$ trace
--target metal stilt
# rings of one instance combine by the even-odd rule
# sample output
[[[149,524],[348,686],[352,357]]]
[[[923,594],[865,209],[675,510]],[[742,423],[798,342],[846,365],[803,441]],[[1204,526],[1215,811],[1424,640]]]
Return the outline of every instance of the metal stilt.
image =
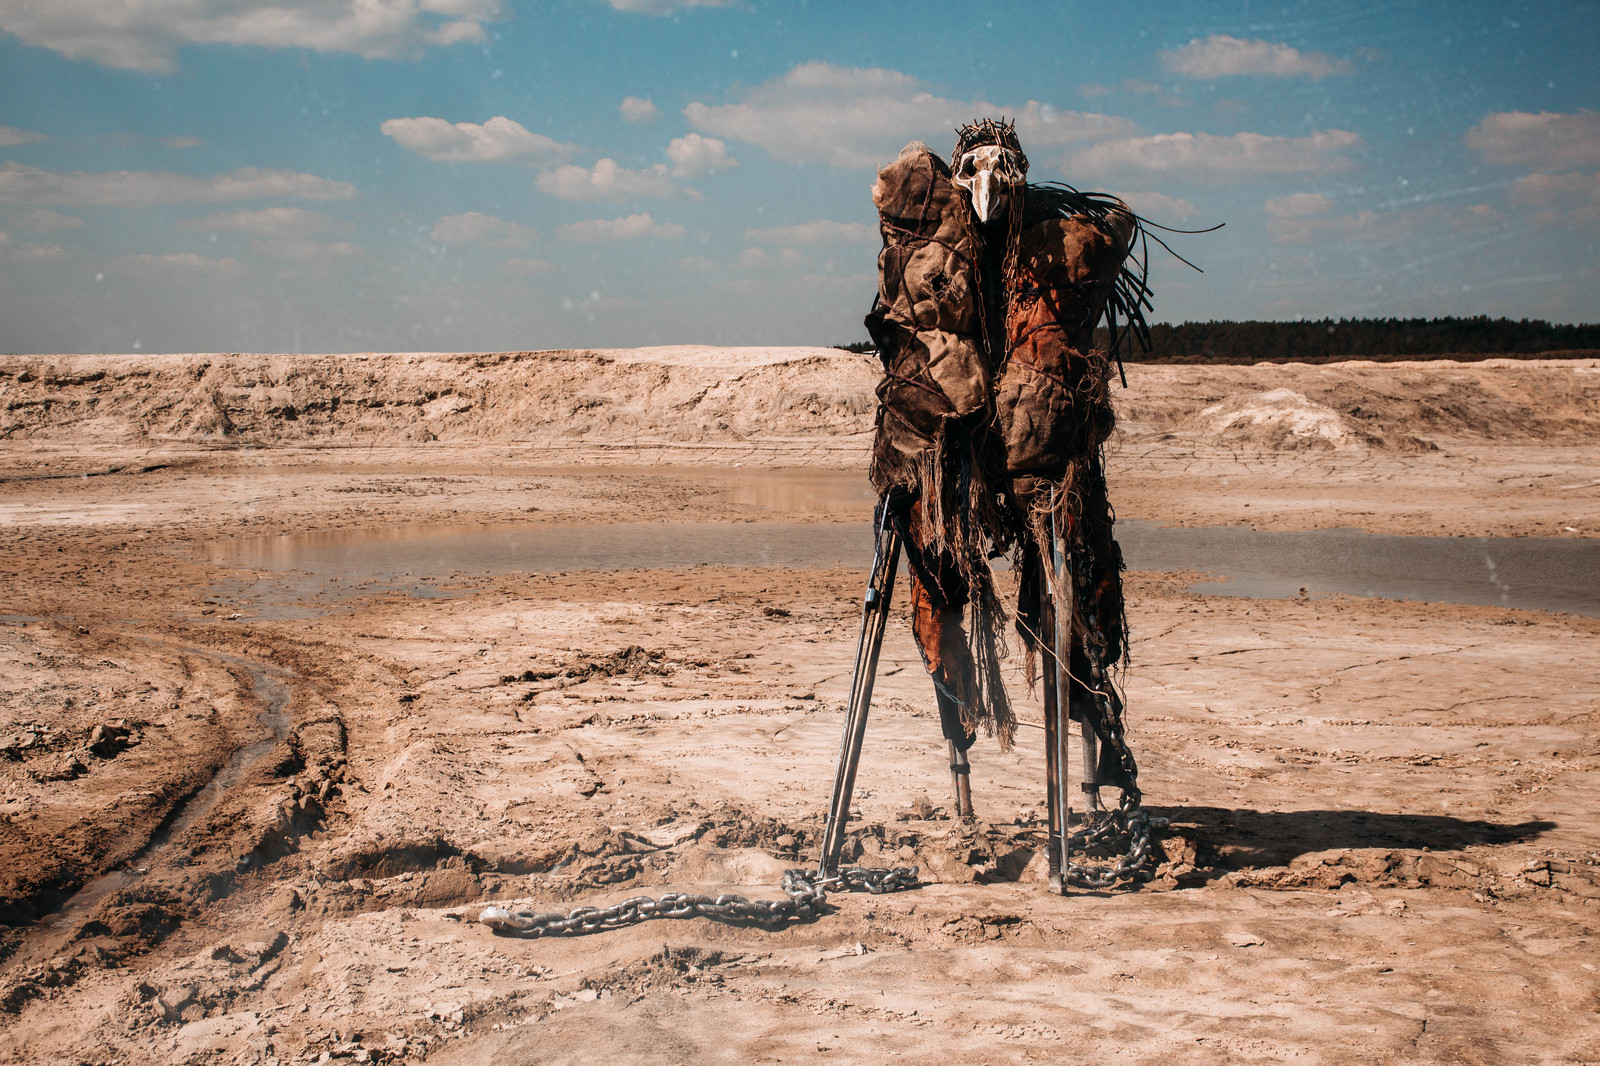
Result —
[[[1072,623],[1074,615],[1074,587],[1069,558],[1057,523],[1058,499],[1052,492],[1048,568],[1048,613],[1044,630],[1051,642],[1050,653],[1043,657],[1047,663],[1045,701],[1047,757],[1047,801],[1051,807],[1051,889],[1065,895],[1070,881],[1071,808],[1068,745],[1070,725]]]
[[[819,879],[832,878],[838,869],[855,777],[859,762],[880,650],[888,617],[891,596],[901,548],[899,535],[889,522],[887,504],[880,506],[874,563],[865,596],[849,704],[844,729],[840,755],[825,828],[818,870]]]
[[[949,740],[946,745],[949,754],[956,819],[963,821],[970,821],[974,819],[970,782],[970,766],[966,752],[959,749],[954,740]]]
[[[1098,738],[1089,720],[1080,721],[1080,733],[1082,740],[1082,765],[1083,775],[1080,787],[1086,797],[1086,810],[1091,814],[1103,810],[1098,784]]]

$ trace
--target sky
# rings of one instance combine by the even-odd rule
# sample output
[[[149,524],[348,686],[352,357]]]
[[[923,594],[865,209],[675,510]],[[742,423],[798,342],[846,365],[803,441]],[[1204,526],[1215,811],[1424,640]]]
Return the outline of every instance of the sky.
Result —
[[[663,344],[840,344],[864,339],[880,243],[869,191],[874,172],[914,139],[948,155],[957,125],[988,115],[1016,118],[1031,177],[1121,195],[1151,221],[1221,231],[1166,238],[1201,274],[1156,248],[1149,259],[1155,321],[1466,315],[1600,322],[1600,10],[1595,3],[975,3],[771,2],[743,0],[0,0],[0,352],[294,352],[518,350]]]

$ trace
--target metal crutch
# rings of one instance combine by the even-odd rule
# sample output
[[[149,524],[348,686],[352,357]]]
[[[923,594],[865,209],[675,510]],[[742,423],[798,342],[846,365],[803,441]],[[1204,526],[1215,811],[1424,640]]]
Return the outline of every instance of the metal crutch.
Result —
[[[1046,616],[1042,621],[1052,644],[1046,657],[1045,704],[1047,760],[1047,802],[1049,806],[1049,869],[1051,889],[1065,896],[1070,882],[1071,813],[1068,747],[1070,728],[1070,662],[1075,591],[1067,552],[1058,527],[1056,489],[1051,492],[1049,550],[1049,596],[1044,597]]]
[[[889,611],[890,601],[901,549],[900,536],[889,521],[889,507],[885,500],[880,506],[874,562],[863,604],[862,624],[856,654],[853,678],[838,767],[830,801],[818,869],[819,880],[831,879],[837,872],[855,777],[860,757],[875,676]]]

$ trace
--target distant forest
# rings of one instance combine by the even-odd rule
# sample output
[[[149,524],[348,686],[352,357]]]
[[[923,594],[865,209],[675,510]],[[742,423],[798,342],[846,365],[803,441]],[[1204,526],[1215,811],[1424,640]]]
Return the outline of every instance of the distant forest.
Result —
[[[1150,327],[1151,351],[1147,354],[1125,337],[1121,353],[1126,362],[1244,364],[1267,361],[1322,363],[1353,359],[1384,361],[1444,358],[1470,360],[1499,357],[1531,358],[1600,356],[1600,324],[1556,325],[1540,320],[1493,319],[1482,316],[1467,318],[1403,319],[1351,319],[1281,322],[1260,321],[1159,324]],[[1097,343],[1104,346],[1109,339],[1104,328],[1097,332]]]
[[[1388,361],[1427,359],[1479,360],[1489,358],[1600,358],[1600,324],[1554,325],[1543,320],[1478,318],[1397,319],[1325,319],[1318,321],[1219,321],[1150,326],[1151,352],[1145,353],[1131,336],[1122,338],[1123,361],[1177,364],[1249,364],[1259,362],[1325,363],[1353,359]],[[868,342],[837,346],[859,353],[873,350]],[[1110,339],[1103,326],[1096,334],[1096,344],[1106,346]]]

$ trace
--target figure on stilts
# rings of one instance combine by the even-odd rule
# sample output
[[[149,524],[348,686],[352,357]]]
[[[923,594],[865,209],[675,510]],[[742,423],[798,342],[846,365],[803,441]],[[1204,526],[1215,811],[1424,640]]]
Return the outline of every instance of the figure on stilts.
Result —
[[[1043,676],[1052,883],[1107,884],[1142,873],[1150,823],[1140,806],[1137,765],[1123,735],[1123,700],[1114,677],[1128,654],[1119,554],[1101,454],[1114,422],[1108,393],[1120,343],[1130,334],[1147,344],[1145,262],[1146,224],[1118,199],[1058,185],[1027,184],[1028,162],[1011,123],[986,119],[960,129],[950,165],[921,143],[909,144],[872,186],[884,243],[879,259],[879,292],[866,324],[884,368],[870,476],[879,495],[876,557],[865,606],[850,706],[820,866],[825,877],[836,868],[898,559],[903,551],[908,564],[913,632],[934,688],[949,757],[956,817],[973,818],[968,751],[981,731],[1009,748],[1017,724],[1000,675],[1006,618],[989,560],[1009,554],[1017,575],[1016,634]],[[1084,757],[1081,789],[1087,809],[1082,830],[1071,829],[1066,760],[1068,722],[1080,723]],[[1128,837],[1128,851],[1113,868],[1073,865],[1069,850],[1116,834]],[[1099,790],[1110,785],[1123,793],[1115,812],[1102,812]],[[1096,327],[1107,326],[1108,344],[1096,347]]]

